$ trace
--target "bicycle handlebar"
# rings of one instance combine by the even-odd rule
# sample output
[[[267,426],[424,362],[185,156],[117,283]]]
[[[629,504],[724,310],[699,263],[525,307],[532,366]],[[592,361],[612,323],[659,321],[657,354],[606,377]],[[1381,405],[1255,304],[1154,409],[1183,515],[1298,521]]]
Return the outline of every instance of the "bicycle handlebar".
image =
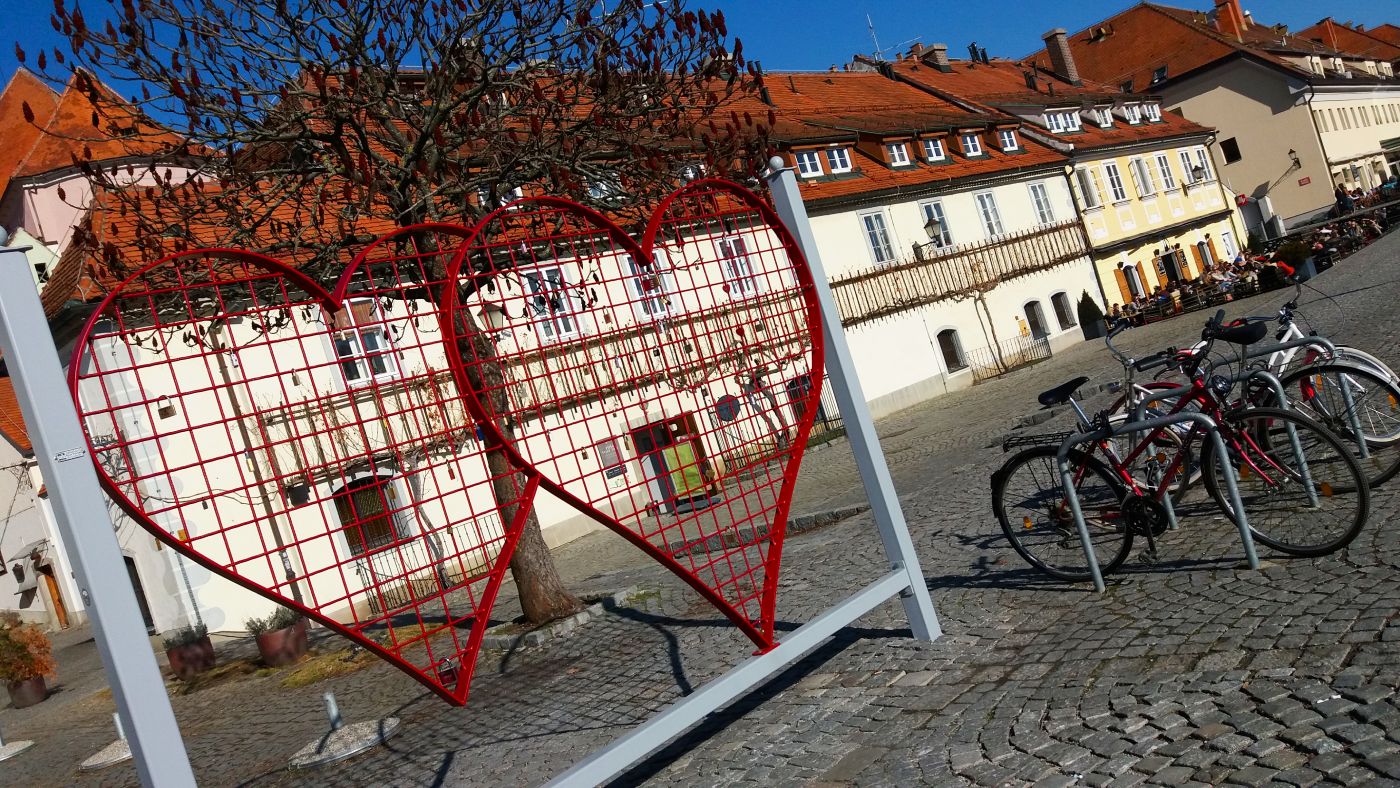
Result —
[[[1132,362],[1134,369],[1139,372],[1145,372],[1150,370],[1169,366],[1177,362],[1177,351],[1174,347],[1169,349],[1162,351]]]

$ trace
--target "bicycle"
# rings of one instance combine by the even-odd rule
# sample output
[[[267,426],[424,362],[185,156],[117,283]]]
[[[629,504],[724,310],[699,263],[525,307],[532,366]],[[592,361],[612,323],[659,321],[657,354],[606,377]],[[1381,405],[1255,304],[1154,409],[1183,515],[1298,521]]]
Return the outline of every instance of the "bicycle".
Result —
[[[1313,420],[1287,409],[1229,406],[1230,379],[1214,374],[1207,355],[1216,340],[1244,347],[1262,339],[1268,329],[1259,323],[1222,327],[1223,311],[1205,325],[1204,347],[1184,352],[1173,349],[1125,363],[1126,386],[1131,390],[1133,373],[1178,366],[1191,381],[1168,411],[1173,416],[1193,407],[1214,421],[1229,454],[1225,466],[1236,472],[1252,538],[1284,554],[1318,557],[1341,549],[1355,539],[1369,516],[1369,488],[1364,473],[1341,440]],[[1073,396],[1088,379],[1082,376],[1040,394],[1042,406],[1072,405],[1081,432],[1091,435],[1087,450],[1074,449],[1069,452],[1070,475],[1101,571],[1106,575],[1123,565],[1137,536],[1147,539],[1146,563],[1158,560],[1156,540],[1167,530],[1172,518],[1163,502],[1175,477],[1186,467],[1191,447],[1202,439],[1201,428],[1193,423],[1169,461],[1158,443],[1170,427],[1152,428],[1123,456],[1108,439],[1113,430],[1107,409],[1090,418]],[[993,511],[1012,546],[1033,568],[1065,580],[1088,580],[1090,573],[1057,467],[1058,447],[1068,434],[1007,440],[1002,449],[1025,446],[992,475]],[[1234,521],[1233,509],[1221,491],[1227,486],[1210,440],[1200,454],[1207,491],[1223,513]],[[1112,345],[1112,339],[1128,326],[1120,324],[1105,339],[1112,353],[1126,359]],[[1130,469],[1146,453],[1143,482]],[[1323,518],[1332,524],[1324,531],[1316,526]]]

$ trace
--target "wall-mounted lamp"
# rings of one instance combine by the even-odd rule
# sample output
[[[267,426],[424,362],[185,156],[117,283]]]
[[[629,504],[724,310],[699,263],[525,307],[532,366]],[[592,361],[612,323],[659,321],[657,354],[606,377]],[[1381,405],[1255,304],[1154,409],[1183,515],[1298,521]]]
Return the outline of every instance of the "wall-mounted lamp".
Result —
[[[1291,160],[1293,168],[1297,169],[1301,167],[1301,163],[1296,150],[1290,149],[1287,154]]]
[[[490,331],[494,334],[504,331],[508,324],[509,316],[505,309],[498,303],[488,301],[483,303],[480,315],[487,325]]]
[[[1191,175],[1194,183],[1204,180],[1206,173],[1205,167],[1198,165],[1191,169]]]
[[[929,240],[936,240],[941,237],[942,229],[942,224],[936,216],[931,215],[923,226]]]

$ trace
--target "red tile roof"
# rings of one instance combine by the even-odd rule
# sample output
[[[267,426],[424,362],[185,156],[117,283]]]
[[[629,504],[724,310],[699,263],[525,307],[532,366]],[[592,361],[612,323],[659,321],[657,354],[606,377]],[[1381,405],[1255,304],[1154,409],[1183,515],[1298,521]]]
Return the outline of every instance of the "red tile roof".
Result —
[[[1075,106],[1132,97],[1108,85],[1087,80],[1077,87],[1043,69],[1005,59],[992,59],[988,64],[952,59],[946,72],[918,60],[907,60],[892,64],[894,74],[912,84],[966,101],[1006,111],[1027,107]],[[1211,129],[1192,122],[1172,113],[1162,113],[1162,122],[1147,122],[1130,125],[1118,118],[1112,127],[1102,128],[1086,122],[1082,132],[1071,135],[1052,135],[1042,127],[1042,132],[1073,145],[1078,149],[1092,149],[1157,139],[1169,139],[1189,135],[1210,133]],[[1035,79],[1036,89],[1032,90],[1027,83],[1028,76]]]
[[[1366,32],[1359,31],[1340,23],[1334,22],[1329,16],[1310,27],[1298,31],[1293,35],[1317,41],[1333,49],[1351,54],[1392,62],[1400,59],[1400,46],[1386,41]]]
[[[42,130],[51,120],[59,103],[60,95],[27,69],[19,68],[12,77],[0,97],[0,148],[0,196],[2,196],[25,156],[42,134]],[[32,121],[25,117],[26,104],[33,117]]]
[[[32,445],[17,402],[12,382],[8,376],[0,377],[0,433],[24,454],[32,453]]]
[[[1130,80],[1135,91],[1152,90],[1154,72],[1165,67],[1167,81],[1232,56],[1248,55],[1303,78],[1312,77],[1310,73],[1290,63],[1284,55],[1299,56],[1317,54],[1328,57],[1336,53],[1325,45],[1255,22],[1237,38],[1217,30],[1205,13],[1147,3],[1141,3],[1067,37],[1080,75],[1119,87]],[[1049,59],[1043,49],[1031,55],[1030,59],[1043,64]]]
[[[1364,31],[1368,35],[1372,37],[1395,45],[1400,46],[1400,26],[1388,23],[1386,24],[1378,25]]]

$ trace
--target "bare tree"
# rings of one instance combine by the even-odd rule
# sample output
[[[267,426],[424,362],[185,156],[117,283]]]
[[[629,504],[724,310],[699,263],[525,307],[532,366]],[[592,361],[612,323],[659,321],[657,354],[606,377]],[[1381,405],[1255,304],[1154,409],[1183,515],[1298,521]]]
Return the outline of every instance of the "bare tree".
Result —
[[[38,54],[37,68],[52,80],[73,80],[93,104],[93,131],[106,139],[127,139],[146,164],[111,167],[87,148],[77,157],[106,210],[122,212],[134,227],[122,238],[79,238],[111,276],[159,255],[195,245],[226,244],[292,257],[313,275],[330,276],[369,235],[426,221],[469,223],[524,188],[566,194],[621,215],[672,188],[687,167],[729,175],[755,161],[773,121],[728,106],[762,80],[728,35],[722,13],[688,10],[682,0],[653,5],[634,0],[435,0],[418,4],[388,0],[108,0],[85,8],[58,0],[52,23],[68,37],[69,50]],[[579,604],[559,580],[532,512],[512,566],[527,618],[537,622],[572,613]],[[476,342],[471,354],[491,353],[491,342]],[[503,375],[498,363],[481,374]]]

